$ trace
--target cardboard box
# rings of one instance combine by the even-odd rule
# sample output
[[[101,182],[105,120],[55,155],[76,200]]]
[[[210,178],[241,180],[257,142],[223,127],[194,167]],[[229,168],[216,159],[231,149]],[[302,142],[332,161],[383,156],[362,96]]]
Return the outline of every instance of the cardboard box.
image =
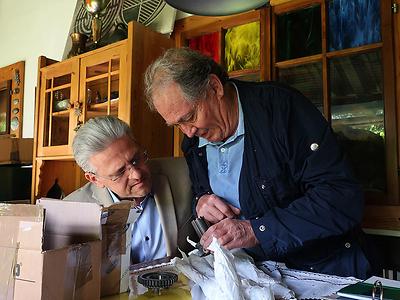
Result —
[[[126,292],[129,288],[129,274],[131,247],[131,225],[137,220],[138,215],[133,207],[133,202],[129,201],[123,201],[102,209],[102,252],[101,275],[101,295],[104,296]]]
[[[33,157],[33,138],[12,138],[9,137],[5,138],[0,138],[0,164],[10,164],[14,163],[27,164],[31,164]]]
[[[1,299],[11,300],[40,299],[64,300],[69,299],[100,299],[100,268],[101,242],[98,235],[96,240],[72,245],[60,248],[45,246],[54,244],[51,236],[45,234],[44,228],[47,223],[43,206],[22,204],[0,204],[0,226],[1,230],[0,241],[0,293]]]
[[[42,199],[38,200],[38,204],[43,205],[46,209],[46,214],[51,215],[49,219],[53,226],[46,229],[46,233],[54,237],[50,241],[58,244],[48,245],[50,247],[60,247],[74,242],[86,240],[94,238],[100,234],[102,241],[101,274],[101,296],[105,296],[122,293],[128,291],[129,285],[129,277],[131,234],[131,229],[130,225],[136,220],[137,216],[136,210],[132,208],[133,203],[130,201],[122,201],[104,209],[96,203],[91,203],[73,202],[51,199]],[[73,216],[74,222],[68,222],[66,216]],[[100,211],[101,217],[98,214]]]

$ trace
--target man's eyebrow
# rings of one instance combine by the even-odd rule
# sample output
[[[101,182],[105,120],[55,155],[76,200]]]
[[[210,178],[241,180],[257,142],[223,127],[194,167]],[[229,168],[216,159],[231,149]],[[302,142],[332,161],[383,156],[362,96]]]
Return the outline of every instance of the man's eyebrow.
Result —
[[[125,166],[122,166],[114,172],[113,173],[112,175],[118,175],[124,171],[125,170]]]
[[[125,171],[126,168],[125,165],[123,165],[114,172],[113,171],[113,175],[118,175],[124,171]],[[137,155],[137,153],[135,153],[131,156],[133,157],[128,161],[130,162],[135,159],[135,158]]]
[[[182,115],[177,122],[177,123],[181,123],[186,122],[191,119],[194,115],[195,111],[194,113],[194,110],[189,111],[187,114],[186,113],[183,117]]]
[[[177,121],[173,122],[167,122],[166,120],[166,125],[169,126],[176,126],[187,121],[187,120],[191,118],[191,115],[193,115],[193,112],[191,111],[189,112],[185,115],[180,117]]]

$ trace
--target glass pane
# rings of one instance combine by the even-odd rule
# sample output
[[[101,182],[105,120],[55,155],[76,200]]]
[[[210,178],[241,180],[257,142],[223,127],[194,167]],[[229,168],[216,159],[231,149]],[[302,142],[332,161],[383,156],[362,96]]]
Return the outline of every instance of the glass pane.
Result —
[[[279,81],[287,84],[300,91],[304,95],[323,113],[323,98],[322,75],[322,64],[318,62],[316,63],[311,63],[299,66],[287,68],[280,68],[278,73]]]
[[[330,95],[332,107],[332,125],[352,164],[356,176],[367,190],[377,190],[384,191],[386,187],[385,168],[385,138],[384,115],[383,78],[381,59],[381,50],[373,52],[332,59],[329,64],[329,68],[331,91]]]
[[[69,109],[70,107],[70,90],[69,88],[66,88],[54,91],[53,92],[53,100],[52,111],[55,112],[65,111]]]
[[[71,74],[67,74],[59,77],[54,77],[53,89],[54,88],[63,85],[72,83],[71,82]]]
[[[330,0],[328,6],[328,12],[329,16],[328,21],[328,38],[329,44],[328,49],[331,51],[355,47],[378,42],[381,40],[380,0],[354,0],[350,1],[346,0]]]
[[[189,48],[196,50],[197,50],[205,55],[212,57],[215,61],[219,63],[220,61],[220,50],[219,52],[220,46],[219,33],[217,32],[213,32],[215,33],[211,33],[196,37],[188,40]]]
[[[119,70],[120,68],[120,60],[118,56],[117,58],[113,58],[111,61],[111,72],[114,72]]]
[[[234,27],[228,29],[225,35],[225,65],[228,72],[247,69],[258,69],[260,66],[260,21],[254,22]]]
[[[87,66],[86,73],[86,78],[90,78],[96,76],[108,73],[109,69],[109,63],[108,61],[101,64],[96,65],[88,67]]]
[[[52,82],[54,88],[71,83],[71,74],[68,74],[57,77],[51,78],[46,80],[46,89],[48,89],[52,88]]]
[[[86,103],[87,105],[86,120],[93,117],[107,115],[109,114],[117,116],[118,114],[119,90],[119,74],[111,76],[110,86],[108,86],[108,77],[103,78],[96,80],[91,81],[86,83]]]
[[[106,102],[108,99],[108,77],[103,78],[91,81],[86,83],[86,100],[87,104],[96,104]]]
[[[308,8],[292,12],[282,14],[277,16],[277,35],[276,39],[277,43],[277,60],[279,61],[291,59],[308,56],[321,53],[321,10],[319,4]]]
[[[10,132],[10,111],[11,93],[10,95],[11,80],[0,83],[0,134],[9,134]]]
[[[66,145],[68,144],[69,126],[69,103],[70,89],[63,89],[61,90],[46,92],[45,96],[46,106],[45,134],[44,145],[42,146],[51,146]]]

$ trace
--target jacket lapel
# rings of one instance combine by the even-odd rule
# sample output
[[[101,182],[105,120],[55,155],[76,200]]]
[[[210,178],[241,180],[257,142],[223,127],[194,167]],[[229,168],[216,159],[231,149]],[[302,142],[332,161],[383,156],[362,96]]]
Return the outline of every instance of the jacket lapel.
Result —
[[[167,179],[165,176],[157,174],[153,174],[152,178],[153,180],[153,185],[154,197],[158,211],[165,241],[167,250],[167,255],[171,255],[175,256],[177,248],[177,241],[178,235],[177,224],[174,206],[172,193]]]
[[[98,204],[104,206],[102,207],[107,207],[113,204],[114,203],[110,194],[107,189],[108,188],[100,188],[96,186],[93,183],[92,195],[93,199],[95,199]]]

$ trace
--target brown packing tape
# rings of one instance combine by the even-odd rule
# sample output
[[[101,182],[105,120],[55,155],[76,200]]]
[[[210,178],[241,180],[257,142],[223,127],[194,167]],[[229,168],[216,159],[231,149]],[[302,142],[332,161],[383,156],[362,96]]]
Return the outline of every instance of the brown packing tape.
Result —
[[[35,220],[39,222],[43,220],[44,215],[44,211],[42,207],[34,205],[28,204],[14,204],[0,203],[0,216],[9,216],[28,217],[32,217],[34,221]]]
[[[104,251],[107,251],[107,255],[121,254],[125,254],[125,239],[126,232],[129,228],[128,224],[123,224],[109,225],[107,224],[102,226],[102,238],[104,246]]]
[[[92,261],[91,249],[89,244],[78,244],[70,247],[67,255],[66,264],[66,268],[64,282],[64,295],[63,299],[76,299],[75,292],[93,278]]]
[[[101,287],[101,295],[104,296],[116,294],[120,293],[121,271],[121,254],[125,254],[127,250],[126,247],[130,249],[130,245],[126,246],[126,234],[129,227],[127,223],[130,211],[133,206],[133,203],[129,201],[122,201],[122,202],[104,209],[103,211],[107,216],[106,224],[102,224],[102,254],[101,277],[102,282]]]
[[[125,254],[126,252],[125,243],[126,245],[126,232],[129,228],[127,222],[132,204],[132,202],[128,201],[124,201],[114,205],[103,209],[103,213],[107,214],[107,219],[106,223],[102,225],[103,254],[103,258],[111,257],[116,255]]]
[[[61,299],[65,300],[69,299],[84,300],[100,299],[100,272],[101,250],[101,240],[81,244],[75,245],[60,249],[56,249],[43,252],[44,256],[43,271],[42,299]]]
[[[127,221],[129,216],[130,210],[133,206],[133,202],[131,201],[122,201],[120,202],[112,205],[108,207],[103,208],[103,215],[107,215],[107,219],[106,224],[119,224],[124,223],[124,225]]]
[[[101,295],[104,296],[112,295],[120,293],[121,271],[121,258],[120,254],[115,256],[107,257],[107,260],[102,259],[101,270]]]
[[[108,224],[102,225],[102,237],[103,235],[102,245],[101,284],[101,295],[104,296],[116,294],[120,293],[121,271],[121,254],[126,254],[125,243],[126,230],[130,227],[126,225],[128,224],[120,223],[118,224]]]

